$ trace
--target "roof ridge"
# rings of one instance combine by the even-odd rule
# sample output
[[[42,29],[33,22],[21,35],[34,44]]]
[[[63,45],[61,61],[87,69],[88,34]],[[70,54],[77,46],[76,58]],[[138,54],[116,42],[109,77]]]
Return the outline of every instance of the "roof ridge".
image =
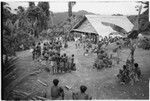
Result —
[[[126,15],[120,16],[107,15],[105,15],[95,14],[96,15],[89,14],[84,15],[87,17],[91,16],[92,17],[128,17]]]

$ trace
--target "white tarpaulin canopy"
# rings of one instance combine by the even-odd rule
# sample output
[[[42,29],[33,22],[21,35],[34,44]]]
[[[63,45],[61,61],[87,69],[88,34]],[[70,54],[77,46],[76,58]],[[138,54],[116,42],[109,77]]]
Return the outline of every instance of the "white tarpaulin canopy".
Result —
[[[105,15],[107,16],[99,15],[85,15],[85,16],[94,28],[96,30],[97,34],[98,34],[103,37],[108,36],[109,36],[110,32],[111,33],[115,31],[111,28],[113,27],[103,25],[102,23],[104,22],[114,24],[124,29],[128,32],[131,31],[134,25],[132,24],[126,16],[111,16]]]

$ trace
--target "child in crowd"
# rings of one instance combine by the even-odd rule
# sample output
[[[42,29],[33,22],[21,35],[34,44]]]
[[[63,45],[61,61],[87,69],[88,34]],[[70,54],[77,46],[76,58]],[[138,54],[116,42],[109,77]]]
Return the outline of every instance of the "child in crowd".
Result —
[[[71,61],[71,68],[73,68],[74,60],[74,54],[72,54]]]
[[[60,58],[60,72],[62,73],[64,69],[64,64],[63,59],[63,55],[61,55]]]

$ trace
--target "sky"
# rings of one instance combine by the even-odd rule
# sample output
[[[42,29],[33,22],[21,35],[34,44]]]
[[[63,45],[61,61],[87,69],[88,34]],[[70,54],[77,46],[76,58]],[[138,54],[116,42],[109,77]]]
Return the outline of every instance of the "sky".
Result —
[[[124,1],[119,2],[115,1],[116,2],[108,1],[110,2],[94,1],[77,1],[73,8],[73,11],[76,12],[80,10],[85,10],[89,12],[91,12],[97,14],[110,15],[115,14],[132,15],[137,15],[138,13],[135,8],[135,7],[137,4],[136,2],[126,1],[122,2]],[[60,12],[64,12],[68,11],[68,6],[67,1],[60,1],[62,2],[56,1],[51,1],[49,2],[50,6],[50,10],[54,12],[55,13]],[[16,1],[10,2],[11,1],[7,2],[12,9],[12,10],[18,7],[19,6],[28,7],[28,2],[22,1]],[[144,9],[142,9],[142,12],[146,10]],[[37,5],[37,2],[34,3]]]

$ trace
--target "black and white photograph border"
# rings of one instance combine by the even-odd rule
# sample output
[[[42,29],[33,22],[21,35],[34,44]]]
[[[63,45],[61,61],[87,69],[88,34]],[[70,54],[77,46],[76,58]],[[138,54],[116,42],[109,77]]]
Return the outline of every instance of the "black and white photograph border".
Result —
[[[126,0],[80,0],[13,0],[15,1],[8,0],[1,0],[1,43],[0,47],[1,51],[1,100],[149,100],[150,94],[150,80],[149,82],[150,74],[150,12],[149,7],[150,1],[146,0],[136,0],[134,1]]]

